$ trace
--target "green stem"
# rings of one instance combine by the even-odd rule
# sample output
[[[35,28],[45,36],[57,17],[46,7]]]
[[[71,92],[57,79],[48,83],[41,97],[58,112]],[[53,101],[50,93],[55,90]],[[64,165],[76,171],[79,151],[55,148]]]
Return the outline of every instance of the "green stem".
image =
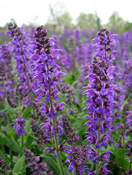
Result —
[[[12,161],[13,155],[12,151],[13,150],[9,149],[10,160]]]
[[[1,141],[1,149],[4,154],[5,152],[5,148],[3,143]],[[1,123],[1,119],[0,122],[0,133],[2,130]]]
[[[9,153],[11,161],[13,157],[13,153],[11,149],[9,147]],[[11,121],[9,113],[8,112],[7,119],[8,125],[10,125]]]
[[[122,158],[122,167],[123,167],[124,155],[124,147],[125,139],[123,135],[123,141],[122,145],[123,145]]]
[[[94,168],[94,162],[91,167],[92,172]]]
[[[128,170],[132,167],[131,166],[132,156],[130,159]]]
[[[54,134],[55,142],[55,147],[57,151],[57,162],[59,166],[60,171],[60,175],[64,175],[64,172],[62,163],[59,149],[58,148],[58,144],[56,132],[55,130],[55,136]],[[55,117],[53,117],[53,126],[55,129]]]
[[[96,175],[99,175],[99,159],[96,165]],[[99,148],[97,151],[97,155],[99,156],[100,152]]]
[[[21,135],[20,140],[20,144],[22,149],[24,144],[24,139],[23,135]]]
[[[24,135],[21,135],[20,140],[20,146],[23,150],[24,142]],[[24,153],[20,153],[20,158],[23,154]]]
[[[76,175],[76,168],[74,167],[73,175]]]
[[[64,175],[64,172],[62,163],[59,149],[58,148],[58,142],[56,132],[56,130],[54,136],[55,142],[55,146],[57,153],[57,161],[60,171],[60,175]],[[51,88],[49,85],[49,91],[50,99],[50,103],[51,111],[53,111],[53,103],[51,95]],[[53,127],[55,130],[56,125],[55,127],[56,120],[55,122],[55,117],[53,117]],[[50,80],[48,77],[48,85],[50,81]]]
[[[9,126],[11,122],[10,117],[8,112],[7,119],[8,124]]]

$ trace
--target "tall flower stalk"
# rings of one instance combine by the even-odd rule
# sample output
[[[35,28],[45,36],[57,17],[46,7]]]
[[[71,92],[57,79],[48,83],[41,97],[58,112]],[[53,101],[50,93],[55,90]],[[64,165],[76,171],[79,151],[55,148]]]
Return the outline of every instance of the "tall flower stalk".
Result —
[[[23,30],[23,27],[19,28],[16,24],[10,23],[9,22],[8,27],[9,31],[7,32],[12,40],[11,42],[12,46],[12,51],[14,51],[14,57],[16,61],[16,66],[18,78],[18,80],[20,83],[21,90],[23,97],[23,101],[25,105],[26,103],[28,107],[32,105],[33,115],[35,115],[35,112],[34,107],[32,101],[33,103],[34,97],[34,85],[32,81],[30,80],[32,79],[30,75],[31,69],[30,71],[29,62],[29,57],[31,50],[29,47],[29,41],[27,35]]]
[[[54,49],[51,48],[54,44],[53,40],[47,38],[47,32],[42,25],[35,30],[35,35],[34,33],[35,38],[35,42],[32,43],[34,48],[34,53],[31,58],[34,60],[33,68],[34,72],[34,79],[36,79],[38,88],[35,93],[38,94],[38,98],[41,99],[44,97],[46,103],[41,102],[39,103],[43,106],[40,109],[42,116],[44,117],[46,116],[48,120],[51,125],[50,129],[49,126],[48,122],[46,123],[42,123],[42,127],[44,128],[44,132],[46,132],[52,129],[51,136],[49,137],[54,136],[55,144],[55,150],[54,148],[55,153],[54,157],[58,159],[57,160],[61,175],[64,175],[64,172],[60,155],[59,146],[58,148],[57,131],[59,130],[56,125],[56,119],[57,111],[62,110],[61,106],[62,107],[65,103],[57,104],[58,97],[57,93],[58,91],[55,87],[55,85],[57,81],[62,81],[58,78],[62,73],[57,70],[57,66],[54,59],[58,59],[57,52],[58,54],[58,50]],[[49,148],[45,148],[50,152],[52,150]],[[47,127],[47,131],[45,131],[45,127]],[[48,106],[45,106],[47,102]],[[51,119],[52,117],[52,121],[51,123]]]
[[[111,128],[112,114],[114,110],[114,97],[116,93],[114,89],[114,85],[112,84],[113,76],[113,66],[110,65],[111,61],[111,57],[112,58],[115,51],[112,51],[111,47],[113,40],[113,35],[110,35],[108,30],[104,29],[103,29],[98,32],[98,38],[94,39],[96,50],[94,57],[94,59],[91,66],[91,72],[88,76],[88,79],[89,83],[85,92],[87,95],[88,99],[86,100],[88,107],[85,108],[88,110],[89,115],[85,116],[87,117],[89,121],[87,123],[87,137],[89,150],[88,153],[88,160],[92,160],[95,165],[96,163],[96,175],[98,175],[103,171],[107,173],[109,172],[104,165],[103,170],[102,170],[102,168],[99,163],[101,160],[105,163],[106,163],[110,156],[110,151],[105,152],[107,153],[101,154],[101,147],[106,146],[112,143],[113,142],[109,134],[111,132]],[[94,147],[92,147],[92,144],[94,144]]]

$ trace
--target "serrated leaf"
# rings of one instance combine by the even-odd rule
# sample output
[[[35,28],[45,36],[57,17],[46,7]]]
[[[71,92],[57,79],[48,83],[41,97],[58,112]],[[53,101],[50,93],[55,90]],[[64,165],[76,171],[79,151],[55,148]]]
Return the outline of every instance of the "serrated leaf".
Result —
[[[26,169],[25,156],[22,156],[16,163],[13,169],[13,175],[21,175],[24,174],[22,175],[26,174]]]
[[[25,120],[29,120],[30,115],[31,111],[31,107],[27,107],[24,111],[23,113],[23,117]]]
[[[15,141],[16,140],[12,140],[5,135],[1,133],[0,134],[0,142],[2,142],[3,143],[13,151],[17,153],[22,153],[22,149],[20,147]]]

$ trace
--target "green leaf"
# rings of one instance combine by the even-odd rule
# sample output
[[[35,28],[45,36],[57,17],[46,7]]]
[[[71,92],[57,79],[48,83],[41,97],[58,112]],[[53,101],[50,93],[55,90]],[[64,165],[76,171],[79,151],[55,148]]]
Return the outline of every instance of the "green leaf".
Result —
[[[30,120],[26,120],[25,123],[24,131],[25,130],[28,134],[29,132],[31,127],[30,122]]]
[[[71,125],[74,127],[74,131],[77,131],[77,135],[79,135],[79,139],[76,143],[77,145],[79,145],[77,144],[82,145],[83,139],[83,135],[86,129],[84,125],[83,119],[78,117],[79,118],[70,120]]]
[[[0,102],[0,110],[1,110],[5,109],[4,104],[5,103]]]
[[[30,148],[31,145],[34,140],[35,139],[31,136],[29,135],[28,134],[27,139],[25,143],[25,147],[27,148]]]
[[[30,115],[31,111],[31,107],[27,107],[24,111],[23,113],[23,117],[25,120],[29,120]]]
[[[69,174],[70,175],[70,171],[68,169],[65,165],[64,167],[64,171],[66,175],[68,175]]]
[[[52,157],[44,155],[43,153],[40,157],[43,157],[44,160],[47,164],[49,168],[49,170],[52,170],[55,175],[60,175],[59,169],[57,163],[56,162]]]
[[[115,164],[121,167],[125,170],[128,170],[129,164],[129,162],[125,159],[122,160],[121,158],[115,158],[114,160],[114,164]]]
[[[64,80],[63,81],[68,83],[71,84],[74,82],[73,77],[71,74],[67,73],[66,72],[66,76]]]
[[[25,156],[22,156],[16,163],[13,169],[13,175],[22,175],[26,174],[26,169]]]
[[[22,153],[22,150],[19,146],[15,141],[16,140],[12,140],[5,135],[1,133],[0,134],[0,142],[4,143],[7,147],[10,147],[8,148],[17,153]]]

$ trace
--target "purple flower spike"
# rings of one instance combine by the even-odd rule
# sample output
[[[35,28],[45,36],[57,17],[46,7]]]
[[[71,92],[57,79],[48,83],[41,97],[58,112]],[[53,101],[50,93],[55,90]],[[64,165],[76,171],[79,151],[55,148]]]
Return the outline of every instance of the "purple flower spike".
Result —
[[[25,133],[24,128],[25,124],[24,123],[25,119],[21,118],[23,117],[22,116],[18,117],[15,121],[15,123],[11,123],[12,126],[13,124],[13,129],[17,130],[15,132],[15,133],[20,136],[23,134],[24,135],[26,135],[26,131]]]
[[[120,93],[120,91],[118,92],[118,89],[115,82],[114,84],[114,71],[115,67],[111,65],[112,54],[113,56],[115,52],[111,50],[113,49],[111,47],[114,40],[110,35],[109,31],[105,29],[101,29],[98,33],[98,37],[93,40],[94,42],[93,47],[95,47],[95,51],[93,60],[89,70],[90,74],[87,77],[89,82],[85,91],[84,94],[86,94],[87,99],[86,100],[88,107],[85,108],[88,112],[90,116],[91,117],[87,117],[88,119],[86,127],[87,127],[87,131],[88,135],[86,136],[88,141],[88,145],[89,149],[88,154],[88,160],[92,160],[94,164],[98,165],[100,157],[105,164],[109,158],[109,154],[107,151],[106,154],[101,154],[100,151],[101,150],[103,146],[107,146],[109,142],[110,144],[114,142],[112,140],[109,135],[109,134],[114,127],[110,126],[112,121],[114,117],[119,115],[118,114],[120,107],[119,102],[121,101],[121,97],[118,93]],[[96,173],[99,174],[107,173],[107,170],[101,172],[100,170]],[[90,148],[91,143],[93,145],[94,149]],[[114,110],[117,109],[117,114],[116,116]],[[93,172],[89,171],[88,173],[90,174],[94,174]]]

